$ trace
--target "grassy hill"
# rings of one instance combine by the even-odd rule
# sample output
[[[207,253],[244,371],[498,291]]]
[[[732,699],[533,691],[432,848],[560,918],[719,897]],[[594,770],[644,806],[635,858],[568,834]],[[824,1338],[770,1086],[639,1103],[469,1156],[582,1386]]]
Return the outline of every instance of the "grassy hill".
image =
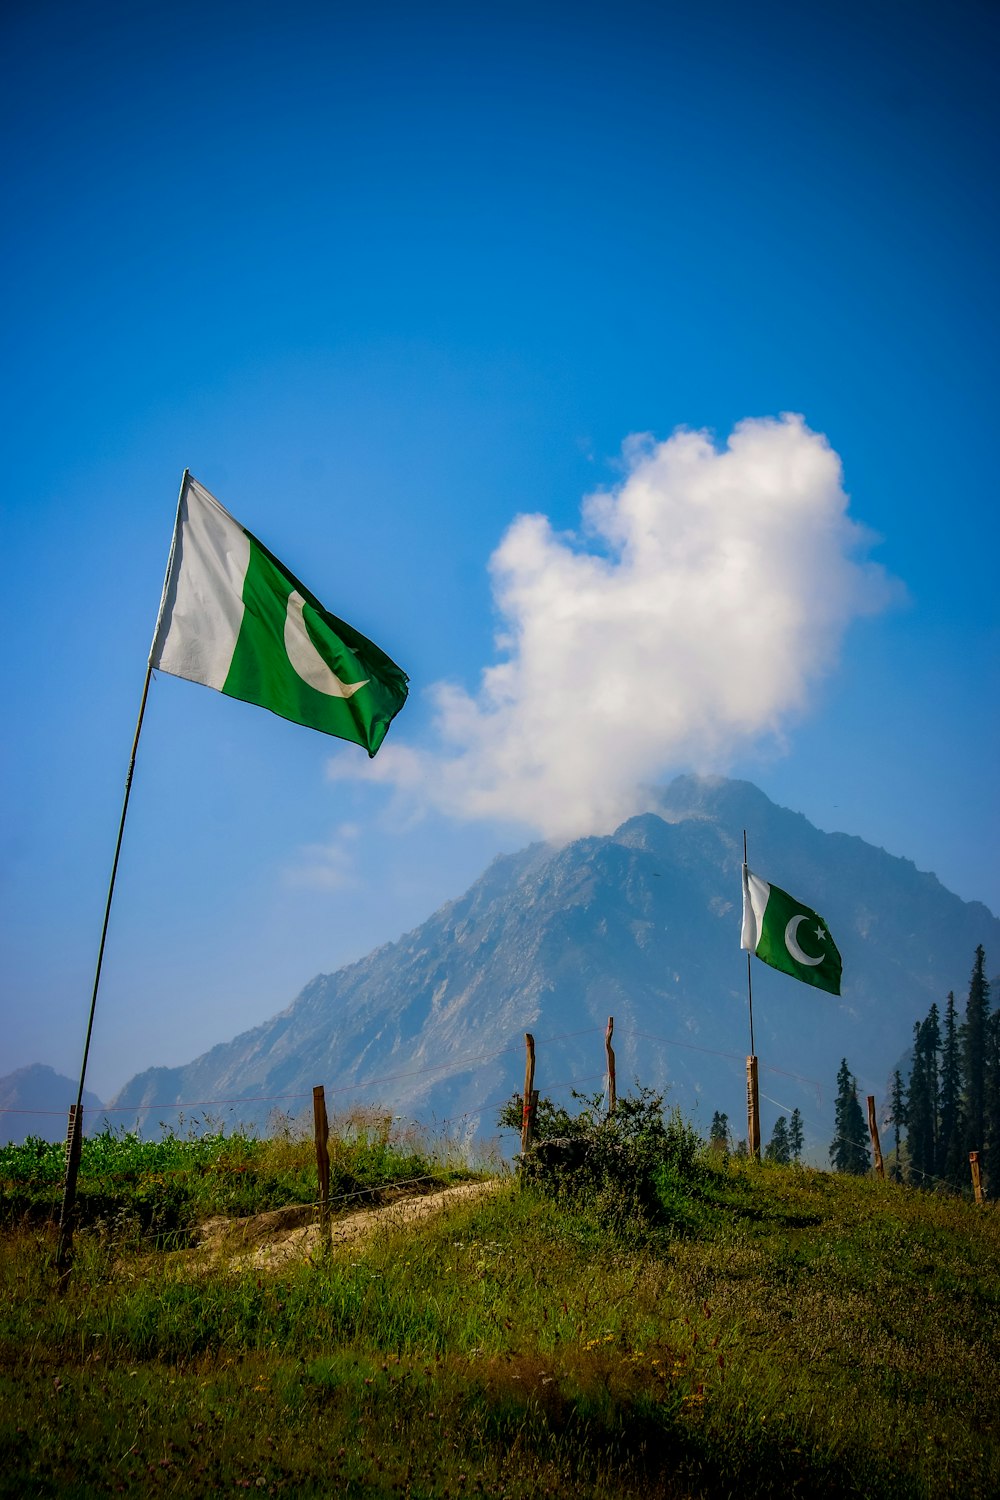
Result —
[[[200,1258],[124,1212],[77,1234],[74,1274],[61,1292],[52,1267],[52,1231],[24,1219],[3,1229],[0,1256],[0,1494],[14,1496],[269,1494],[440,1497],[944,1496],[987,1497],[1000,1493],[1000,1218],[994,1209],[867,1180],[711,1157],[697,1150],[682,1169],[657,1174],[657,1199],[638,1212],[629,1188],[578,1193],[546,1180],[521,1189],[514,1183],[403,1232],[382,1232],[320,1259],[267,1273]],[[243,1154],[244,1179],[255,1173],[252,1149]]]

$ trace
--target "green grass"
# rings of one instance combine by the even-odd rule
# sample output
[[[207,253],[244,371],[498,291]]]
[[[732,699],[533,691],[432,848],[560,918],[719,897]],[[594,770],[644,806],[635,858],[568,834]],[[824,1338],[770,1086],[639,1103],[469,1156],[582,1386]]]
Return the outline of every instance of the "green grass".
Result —
[[[438,1496],[708,1497],[741,1496],[991,1497],[1000,1492],[999,1215],[956,1200],[819,1172],[702,1160],[686,1184],[667,1181],[668,1213],[638,1236],[609,1226],[608,1205],[575,1205],[512,1185],[415,1227],[352,1243],[326,1259],[260,1274],[220,1263],[194,1271],[189,1254],[129,1253],[106,1231],[79,1234],[73,1276],[61,1293],[52,1268],[52,1235],[41,1227],[10,1230],[0,1259],[0,1495],[235,1494]]]
[[[99,1227],[121,1240],[128,1235],[174,1246],[184,1243],[199,1223],[212,1216],[243,1217],[290,1205],[315,1203],[318,1192],[314,1140],[288,1124],[265,1139],[240,1131],[228,1135],[217,1129],[192,1129],[185,1135],[166,1130],[160,1139],[144,1140],[138,1133],[106,1130],[83,1140],[77,1192],[77,1221],[83,1225]],[[415,1133],[397,1132],[391,1115],[360,1111],[336,1122],[330,1138],[330,1191],[333,1198],[372,1202],[387,1184],[420,1178],[440,1187],[467,1173],[453,1153],[430,1147]],[[43,1222],[59,1211],[64,1170],[64,1145],[30,1138],[23,1144],[0,1147],[0,1225]]]

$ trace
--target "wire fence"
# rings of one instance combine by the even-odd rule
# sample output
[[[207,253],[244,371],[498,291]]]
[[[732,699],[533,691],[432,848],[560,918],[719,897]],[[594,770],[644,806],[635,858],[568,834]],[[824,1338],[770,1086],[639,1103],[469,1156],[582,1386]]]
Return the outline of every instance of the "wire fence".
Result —
[[[454,1056],[440,1062],[354,1081],[339,1081],[331,1086],[331,1095],[366,1093],[415,1078],[467,1071],[504,1056],[523,1052],[523,1043],[513,1043],[508,1046],[484,1052]],[[116,1114],[148,1114],[154,1111],[175,1113],[184,1110],[227,1108],[252,1104],[277,1105],[312,1099],[310,1091],[269,1095],[251,1094],[189,1100],[157,1101],[116,1105],[103,1105],[96,1113],[100,1116]],[[668,1047],[696,1052],[742,1063],[744,1054],[710,1047],[637,1029],[632,1031],[620,1030],[615,1033],[616,1042],[632,1037],[656,1041]],[[593,1026],[536,1038],[536,1046],[542,1047],[555,1043],[604,1032],[604,1026]],[[66,1110],[36,1109],[12,1105],[0,1107],[0,1115],[10,1114],[66,1118]],[[822,1104],[822,1085],[819,1081],[761,1062],[761,1070],[794,1079],[815,1088]],[[571,1087],[604,1075],[589,1074],[546,1086],[549,1090]],[[474,1107],[454,1118],[462,1118],[476,1112]]]
[[[442,1079],[449,1074],[466,1072],[503,1057],[522,1052],[524,1043],[514,1043],[502,1048],[455,1056],[437,1063],[387,1073],[355,1081],[339,1081],[331,1087],[331,1097],[342,1101],[345,1095],[371,1094],[388,1086],[422,1077]],[[303,1106],[312,1098],[311,1090],[270,1095],[254,1094],[105,1106],[94,1112],[100,1120],[115,1114],[147,1117],[154,1112],[176,1115],[195,1110],[237,1109],[242,1106],[268,1105],[274,1108],[297,1104]],[[654,1041],[666,1047],[701,1053],[743,1065],[743,1055],[729,1050],[716,1048],[644,1030],[619,1030],[615,1036],[619,1045],[630,1037],[643,1041]],[[481,1118],[486,1112],[503,1108],[509,1096],[484,1100],[442,1118],[440,1125],[446,1128]],[[578,1092],[582,1087],[606,1079],[605,1071],[577,1075],[556,1081],[545,1081],[544,1092],[548,1095]],[[592,1026],[538,1037],[535,1046],[542,1047],[604,1032],[602,1026]],[[767,1064],[760,1064],[762,1070],[814,1087],[819,1104],[823,1102],[822,1085],[819,1081]],[[0,1115],[11,1114],[64,1119],[67,1111],[0,1106]]]
[[[525,1050],[520,1040],[504,1047],[455,1055],[442,1060],[359,1079],[338,1081],[330,1087],[331,1098],[341,1106],[360,1095],[376,1097],[380,1091],[421,1078],[440,1083],[452,1075],[472,1072]],[[313,1095],[309,1090],[272,1094],[239,1094],[222,1097],[103,1106],[89,1113],[106,1122],[114,1115],[134,1116],[137,1123],[155,1113],[177,1116],[193,1111],[266,1106],[289,1114],[291,1105],[303,1110]],[[615,1045],[628,1044],[630,1039],[719,1058],[743,1068],[744,1054],[638,1028],[616,1030]],[[490,1096],[434,1122],[445,1134],[477,1124],[489,1113],[504,1108],[512,1094],[497,1097],[492,1090]],[[602,1070],[542,1081],[542,1091],[548,1098],[577,1093],[602,1081],[607,1095],[607,1073]],[[828,1123],[761,1090],[760,1097],[788,1117],[796,1110],[813,1137],[829,1138],[831,1151],[843,1138],[837,1135],[828,1136]],[[825,1098],[821,1081],[762,1061],[760,1071],[813,1090],[820,1109]],[[595,1025],[538,1037],[534,1044],[540,1049],[603,1033],[604,1027]],[[84,1167],[85,1180],[110,1184],[136,1177],[134,1166],[117,1172]],[[12,1115],[43,1118],[66,1117],[66,1110],[39,1109],[0,1105],[0,1117]],[[164,1165],[154,1169],[163,1179],[199,1170],[194,1164]],[[934,1175],[909,1168],[909,1173],[936,1182]],[[47,1174],[34,1180],[34,1187],[41,1188],[52,1178]],[[395,1120],[420,1128],[415,1120],[396,1115]],[[516,1133],[512,1129],[497,1125],[494,1134]],[[0,1189],[12,1181],[0,1175]],[[20,1178],[22,1186],[33,1180]],[[355,1197],[371,1190],[359,1189]]]

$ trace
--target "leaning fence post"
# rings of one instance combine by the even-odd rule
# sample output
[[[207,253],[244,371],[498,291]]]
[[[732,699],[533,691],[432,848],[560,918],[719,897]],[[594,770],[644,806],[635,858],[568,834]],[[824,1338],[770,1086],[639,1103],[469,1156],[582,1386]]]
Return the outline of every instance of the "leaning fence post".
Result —
[[[77,1178],[81,1158],[83,1109],[72,1103],[69,1107],[67,1135],[65,1146],[65,1184],[59,1224],[59,1237],[56,1260],[57,1269],[62,1273],[67,1273],[72,1252],[73,1230]]]
[[[530,1146],[533,1134],[534,1122],[533,1096],[537,1104],[537,1094],[534,1090],[535,1052],[534,1038],[531,1033],[525,1033],[526,1061],[522,1116],[521,1150],[522,1158]]]
[[[325,1100],[325,1092],[323,1084],[313,1088],[314,1122],[314,1129],[319,1191],[320,1223],[320,1235],[322,1250],[327,1250],[330,1245],[330,1227],[329,1194],[330,1169],[328,1148],[329,1128]]]
[[[979,1152],[975,1150],[969,1152],[969,1160],[974,1194],[976,1204],[981,1206],[983,1202],[983,1195],[979,1157]]]
[[[607,1064],[608,1092],[608,1116],[614,1115],[616,1106],[616,1090],[615,1055],[611,1043],[614,1025],[614,1016],[609,1016],[607,1025],[605,1041]]]
[[[867,1096],[867,1105],[869,1129],[872,1145],[875,1172],[880,1179],[884,1180],[884,1166],[876,1117],[875,1096]]]

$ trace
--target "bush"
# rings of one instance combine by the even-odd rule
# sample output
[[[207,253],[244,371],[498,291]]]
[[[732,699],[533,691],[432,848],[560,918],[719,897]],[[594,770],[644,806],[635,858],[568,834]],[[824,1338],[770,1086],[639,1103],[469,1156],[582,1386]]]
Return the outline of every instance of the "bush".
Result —
[[[597,1212],[606,1226],[629,1238],[653,1228],[684,1225],[688,1218],[690,1190],[700,1173],[701,1141],[694,1129],[684,1121],[677,1108],[665,1115],[662,1094],[640,1086],[635,1093],[618,1099],[614,1115],[602,1115],[603,1096],[572,1095],[582,1106],[575,1115],[546,1098],[538,1101],[533,1144],[520,1159],[522,1179],[558,1201]],[[515,1094],[499,1114],[500,1127],[521,1128],[522,1096]]]

